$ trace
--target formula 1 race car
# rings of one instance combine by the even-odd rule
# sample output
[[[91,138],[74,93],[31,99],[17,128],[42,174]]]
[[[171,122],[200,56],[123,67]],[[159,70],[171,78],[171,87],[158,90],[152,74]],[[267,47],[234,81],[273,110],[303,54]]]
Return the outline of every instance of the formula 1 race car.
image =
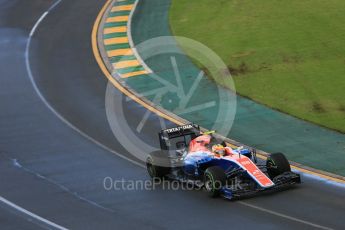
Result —
[[[219,138],[216,138],[213,132],[203,133],[200,130],[200,126],[193,124],[168,129],[162,130],[159,135],[161,150],[153,152],[148,156],[146,164],[149,175],[154,179],[161,178],[167,178],[193,184],[198,187],[203,187],[211,197],[221,196],[228,199],[240,198],[254,195],[263,192],[280,190],[301,182],[299,174],[292,172],[288,161],[282,153],[274,153],[269,155],[267,159],[264,163],[259,165],[255,149],[246,149],[242,147],[232,148]]]

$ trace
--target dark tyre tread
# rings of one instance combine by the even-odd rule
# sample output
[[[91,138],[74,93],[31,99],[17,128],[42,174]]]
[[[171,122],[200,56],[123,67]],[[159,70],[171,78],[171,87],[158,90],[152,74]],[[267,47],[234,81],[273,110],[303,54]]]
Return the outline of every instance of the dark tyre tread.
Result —
[[[155,152],[150,153],[147,159],[146,164],[147,170],[151,178],[159,178],[161,179],[165,177],[170,171],[170,162],[167,156],[161,151],[153,151]]]
[[[210,197],[217,197],[221,194],[220,193],[222,186],[224,186],[226,182],[226,175],[223,169],[218,166],[214,166],[207,169],[204,174],[204,179],[206,190],[208,193]],[[206,185],[206,183],[211,183],[209,184],[209,188],[208,190],[208,185]]]
[[[267,159],[266,164],[268,173],[271,179],[285,172],[290,172],[291,170],[290,164],[289,162],[283,153],[271,153]]]

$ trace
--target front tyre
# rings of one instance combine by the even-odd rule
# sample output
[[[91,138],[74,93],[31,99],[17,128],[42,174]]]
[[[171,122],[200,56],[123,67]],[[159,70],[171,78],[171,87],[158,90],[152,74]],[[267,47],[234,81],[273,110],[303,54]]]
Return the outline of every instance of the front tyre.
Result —
[[[272,179],[277,176],[285,172],[290,172],[291,170],[290,164],[284,154],[280,153],[273,153],[269,155],[266,162],[267,172],[270,178]]]
[[[214,166],[207,169],[204,174],[204,181],[205,189],[209,196],[214,198],[219,196],[222,188],[225,185],[226,181],[226,175],[223,169],[217,166]]]

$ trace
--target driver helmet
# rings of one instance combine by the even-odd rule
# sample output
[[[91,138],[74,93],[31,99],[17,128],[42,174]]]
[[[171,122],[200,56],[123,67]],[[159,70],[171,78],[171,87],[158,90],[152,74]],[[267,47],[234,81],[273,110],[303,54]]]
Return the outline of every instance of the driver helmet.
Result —
[[[214,152],[214,153],[222,156],[225,155],[225,148],[224,146],[220,144],[215,144],[217,145],[213,145],[212,148],[212,152]]]

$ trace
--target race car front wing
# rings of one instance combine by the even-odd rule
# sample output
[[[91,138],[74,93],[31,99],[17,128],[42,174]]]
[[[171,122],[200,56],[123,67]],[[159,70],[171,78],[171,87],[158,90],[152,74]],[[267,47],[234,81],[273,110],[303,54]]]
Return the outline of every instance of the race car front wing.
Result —
[[[292,172],[286,172],[273,178],[274,186],[273,186],[269,188],[263,188],[258,186],[247,188],[249,187],[239,189],[235,187],[235,189],[232,185],[231,187],[224,186],[221,191],[222,196],[227,199],[234,200],[234,199],[247,198],[261,194],[266,193],[270,193],[284,190],[292,187],[293,185],[302,183],[301,182],[300,175],[296,173]]]

